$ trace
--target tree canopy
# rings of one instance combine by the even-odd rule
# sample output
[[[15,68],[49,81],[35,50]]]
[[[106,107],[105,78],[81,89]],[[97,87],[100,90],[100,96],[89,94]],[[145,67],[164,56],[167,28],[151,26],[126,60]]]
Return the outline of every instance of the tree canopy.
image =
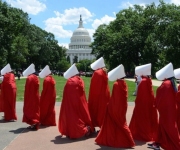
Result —
[[[62,64],[65,64],[62,69],[64,71],[69,67],[69,63],[66,60],[66,48],[58,45],[58,41],[55,38],[53,34],[46,31],[30,23],[30,19],[27,13],[25,13],[20,9],[14,8],[8,5],[7,3],[0,0],[0,68],[3,68],[9,62],[12,68],[17,70],[20,69],[26,69],[33,62],[38,70],[45,67],[45,65],[49,65],[51,69],[56,70],[61,70]]]
[[[180,68],[180,12],[180,7],[173,4],[167,4],[162,1],[157,6],[153,3],[144,7],[143,6],[135,5],[126,9],[122,10],[116,14],[116,19],[108,25],[100,25],[96,31],[93,36],[94,40],[91,45],[92,49],[93,49],[92,53],[99,57],[103,56],[103,57],[111,70],[120,64],[124,65],[126,72],[134,72],[134,67],[145,64],[150,63],[152,64],[152,73],[153,73],[164,66],[170,62],[174,63],[173,64],[174,68]]]

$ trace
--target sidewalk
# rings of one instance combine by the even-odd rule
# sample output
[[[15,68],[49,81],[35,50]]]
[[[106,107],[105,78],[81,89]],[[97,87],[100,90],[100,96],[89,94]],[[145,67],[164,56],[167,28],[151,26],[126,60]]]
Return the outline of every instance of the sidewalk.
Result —
[[[162,82],[163,81],[156,80],[152,80],[152,85],[155,86],[160,86]],[[131,78],[127,78],[124,80],[133,81],[134,83],[135,79]]]
[[[96,145],[95,141],[96,135],[96,133],[89,138],[83,138],[76,140],[71,140],[65,137],[61,137],[59,132],[58,130],[58,126],[50,127],[42,127],[37,131],[31,131],[25,128],[29,125],[22,123],[22,116],[23,102],[17,102],[17,111],[18,121],[16,122],[4,122],[0,119],[0,149],[3,150],[60,150],[58,149],[65,150],[117,150],[122,150],[124,149],[117,148],[113,148],[104,146]],[[134,105],[133,101],[128,103],[128,108],[126,116],[127,116],[127,120],[128,124],[129,124],[132,114],[134,106]],[[137,150],[149,150],[147,147],[147,143],[142,142],[138,141],[135,141],[136,145],[136,147],[132,149]],[[59,116],[60,104],[62,103],[58,102],[56,104],[56,121],[58,121]],[[1,113],[0,113],[1,116],[3,114]]]

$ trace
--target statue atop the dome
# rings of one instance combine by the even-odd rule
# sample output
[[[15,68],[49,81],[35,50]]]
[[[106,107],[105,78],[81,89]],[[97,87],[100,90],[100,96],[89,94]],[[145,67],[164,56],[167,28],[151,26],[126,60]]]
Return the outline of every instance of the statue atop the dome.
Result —
[[[82,21],[81,14],[80,16],[80,21]]]
[[[78,28],[84,28],[83,25],[82,16],[80,14],[80,19]]]

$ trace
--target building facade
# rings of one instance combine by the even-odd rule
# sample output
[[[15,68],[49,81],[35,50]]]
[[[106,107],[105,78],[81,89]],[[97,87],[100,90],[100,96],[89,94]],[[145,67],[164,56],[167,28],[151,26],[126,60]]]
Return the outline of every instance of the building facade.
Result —
[[[83,22],[81,16],[80,14],[80,16],[79,25],[77,29],[74,31],[72,36],[70,40],[69,48],[66,52],[67,58],[69,55],[70,61],[71,65],[72,64],[74,63],[74,59],[77,59],[77,62],[84,59],[92,60],[95,59],[95,56],[91,54],[92,50],[93,49],[88,46],[91,44],[91,38],[88,31],[83,27]]]

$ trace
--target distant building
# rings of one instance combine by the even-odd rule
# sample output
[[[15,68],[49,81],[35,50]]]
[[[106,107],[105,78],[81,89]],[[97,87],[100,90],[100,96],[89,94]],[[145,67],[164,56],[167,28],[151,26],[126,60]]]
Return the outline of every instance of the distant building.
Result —
[[[82,59],[86,59],[90,60],[95,59],[95,56],[91,54],[92,50],[93,49],[88,46],[91,44],[91,36],[90,38],[89,33],[83,26],[83,22],[81,16],[80,14],[80,19],[78,28],[74,31],[72,36],[71,39],[69,46],[69,48],[66,52],[68,58],[68,55],[70,59],[70,63],[73,64],[75,58],[76,59],[78,60],[76,61],[84,60]]]

